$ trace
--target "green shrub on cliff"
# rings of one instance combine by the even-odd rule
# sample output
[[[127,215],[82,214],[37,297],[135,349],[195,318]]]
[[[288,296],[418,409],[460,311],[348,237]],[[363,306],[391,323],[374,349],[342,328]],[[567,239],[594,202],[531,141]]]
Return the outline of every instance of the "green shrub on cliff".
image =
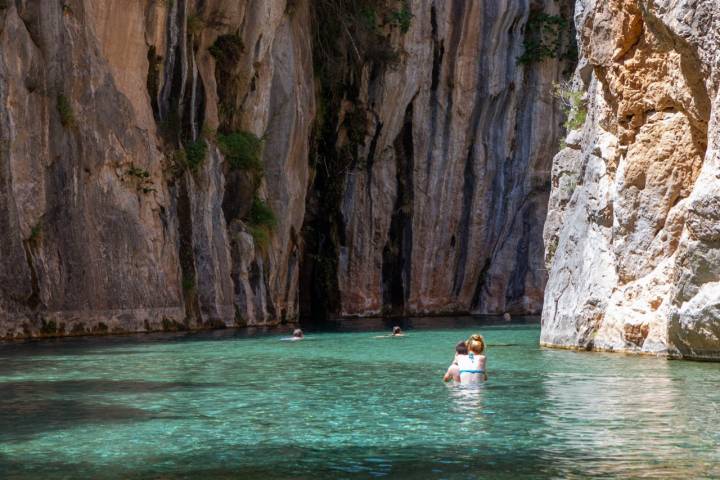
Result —
[[[518,63],[523,64],[529,64],[551,58],[565,58],[569,52],[563,52],[563,33],[569,30],[569,22],[563,16],[557,15],[550,15],[540,11],[532,11],[529,16],[525,29],[525,37],[523,42],[524,50],[523,54],[518,58]]]
[[[314,30],[313,47],[314,70],[323,84],[336,87],[346,81],[346,73],[351,70],[359,71],[369,65],[382,68],[395,65],[400,61],[400,52],[389,36],[386,27],[399,27],[403,34],[409,30],[413,16],[406,0],[316,0],[310,3]]]
[[[75,126],[75,118],[73,110],[69,100],[64,94],[59,94],[57,98],[57,109],[60,116],[61,124],[67,128],[71,128]]]
[[[261,227],[265,227],[271,231],[274,230],[277,224],[277,219],[271,207],[263,200],[256,195],[253,200],[253,203],[248,216],[248,220],[251,225]]]
[[[258,227],[253,225],[249,225],[248,230],[252,237],[255,245],[260,251],[265,251],[270,242],[270,233],[266,228],[262,227]]]
[[[188,169],[196,172],[199,167],[204,161],[207,155],[207,144],[204,139],[201,138],[196,141],[189,143],[185,146],[185,163]]]
[[[553,84],[553,96],[559,100],[562,111],[566,118],[564,125],[568,131],[580,128],[584,125],[587,115],[587,109],[583,99],[584,91],[574,89],[571,83],[567,81]]]
[[[265,250],[269,243],[271,234],[277,226],[277,219],[271,207],[263,200],[256,195],[253,199],[253,203],[247,218],[248,229],[252,236],[256,246],[261,250]]]
[[[241,131],[228,134],[218,134],[217,138],[218,146],[233,170],[240,170],[249,171],[257,174],[261,174],[263,170],[262,160],[261,156],[262,152],[262,139],[250,132],[244,131]]]
[[[200,138],[193,142],[186,143],[184,147],[175,150],[171,155],[171,169],[174,175],[179,176],[184,172],[188,170],[193,172],[197,172],[207,156],[208,145],[204,138]]]
[[[414,15],[411,13],[409,3],[407,0],[404,0],[400,9],[396,11],[392,11],[390,15],[391,20],[400,27],[401,33],[407,33],[409,30],[411,25],[412,19]]]
[[[126,173],[129,178],[134,180],[136,187],[138,191],[146,194],[150,193],[156,190],[152,181],[150,178],[151,176],[149,172],[142,168],[136,167],[132,163],[130,167]]]
[[[193,275],[189,275],[187,276],[183,276],[182,281],[182,285],[183,291],[188,292],[194,290],[195,286],[195,279]]]
[[[28,242],[32,243],[35,242],[40,239],[40,238],[42,234],[42,222],[38,220],[38,223],[31,228],[31,230],[29,238],[28,237]]]

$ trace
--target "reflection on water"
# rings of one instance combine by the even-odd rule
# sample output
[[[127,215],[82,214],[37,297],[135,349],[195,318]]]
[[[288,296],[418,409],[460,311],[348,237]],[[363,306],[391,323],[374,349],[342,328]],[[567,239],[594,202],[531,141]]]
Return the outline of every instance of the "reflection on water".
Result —
[[[463,418],[467,416],[476,417],[481,421],[485,414],[492,413],[483,410],[482,398],[484,390],[484,384],[474,385],[455,385],[449,382],[448,386],[449,396],[452,401],[452,411]]]
[[[717,433],[700,425],[710,418],[718,418],[717,413],[709,412],[707,406],[696,412],[697,400],[710,393],[702,390],[693,391],[682,371],[685,366],[689,374],[704,374],[717,378],[717,368],[713,366],[671,362],[636,357],[626,368],[616,368],[618,362],[612,355],[596,355],[599,372],[589,375],[586,369],[571,367],[562,372],[550,372],[542,377],[547,395],[547,410],[543,418],[549,431],[548,443],[562,448],[548,448],[548,457],[557,459],[564,471],[582,474],[629,476],[642,476],[649,473],[656,477],[693,477],[719,474],[717,453],[704,457],[698,453],[706,449],[708,453],[719,446]],[[570,451],[584,460],[582,466],[569,462],[564,454]],[[546,355],[560,357],[559,352],[546,351]],[[697,385],[702,385],[704,379],[699,375]]]
[[[374,339],[386,327],[383,323],[375,332],[311,333],[312,341],[280,342],[280,334],[254,338],[219,336],[157,337],[134,344],[130,341],[75,341],[64,343],[0,346],[0,478],[9,478],[366,478],[536,478],[601,477],[719,477],[720,365],[665,361],[649,358],[538,349],[537,327],[481,327],[488,342],[488,382],[478,386],[449,386],[440,380],[452,357],[455,343],[479,328],[471,327],[439,330],[409,329],[407,338]]]

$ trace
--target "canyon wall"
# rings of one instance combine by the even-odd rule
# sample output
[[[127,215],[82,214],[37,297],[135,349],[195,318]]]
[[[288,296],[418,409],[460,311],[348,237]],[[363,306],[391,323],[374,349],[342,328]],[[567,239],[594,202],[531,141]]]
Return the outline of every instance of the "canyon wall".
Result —
[[[262,0],[70,0],[64,1],[4,0],[0,8],[0,338],[211,328],[296,322],[301,312],[313,316],[474,312],[538,312],[546,277],[540,256],[551,157],[561,128],[559,114],[548,90],[565,65],[556,58],[520,63],[530,11],[559,14],[559,2],[498,1]],[[324,58],[327,31],[348,48]],[[365,4],[357,17],[343,17],[343,11]],[[361,53],[363,28],[369,41]]]
[[[375,51],[366,55],[361,44],[348,46],[348,58],[358,49],[363,61],[354,71],[340,73],[353,79],[337,109],[337,129],[321,140],[332,147],[318,152],[322,162],[320,177],[328,164],[330,181],[318,181],[308,204],[303,301],[305,310],[323,317],[323,308],[345,316],[474,313],[540,313],[546,275],[542,259],[542,229],[548,201],[550,160],[557,147],[562,120],[551,92],[553,82],[558,81],[567,62],[554,57],[520,62],[528,39],[528,17],[545,15],[557,19],[573,16],[567,2],[483,1],[411,1],[413,20],[407,31],[387,29],[387,38],[396,58],[384,65]],[[563,53],[570,47],[561,41],[551,47]]]
[[[566,139],[566,147],[554,158],[548,219],[545,228],[546,262],[550,271],[543,310],[541,343],[548,346],[603,350],[628,351],[708,359],[719,359],[720,341],[720,145],[720,6],[713,0],[682,1],[674,0],[578,0],[575,18],[581,56],[573,88],[584,96],[574,108],[583,114]]]
[[[0,262],[0,336],[7,337],[205,328],[294,321],[297,316],[298,251],[309,172],[307,159],[314,108],[311,47],[307,4],[290,15],[284,2],[170,1],[151,0],[128,2],[123,0],[50,2],[20,1],[3,3],[0,13],[0,98],[2,105],[0,124],[0,235],[3,247]],[[217,136],[238,131],[263,137],[262,176],[231,167],[218,146]],[[278,220],[266,246],[252,236],[248,213],[256,198],[272,207]]]

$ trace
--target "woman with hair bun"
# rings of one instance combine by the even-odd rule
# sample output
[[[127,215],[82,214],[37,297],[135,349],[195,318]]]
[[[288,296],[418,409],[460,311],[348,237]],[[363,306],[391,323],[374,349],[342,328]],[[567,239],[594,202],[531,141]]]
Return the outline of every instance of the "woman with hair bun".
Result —
[[[478,334],[472,334],[466,342],[468,351],[467,355],[458,356],[458,365],[460,380],[460,384],[469,384],[476,383],[487,380],[487,375],[485,369],[486,365],[485,346],[484,338]]]

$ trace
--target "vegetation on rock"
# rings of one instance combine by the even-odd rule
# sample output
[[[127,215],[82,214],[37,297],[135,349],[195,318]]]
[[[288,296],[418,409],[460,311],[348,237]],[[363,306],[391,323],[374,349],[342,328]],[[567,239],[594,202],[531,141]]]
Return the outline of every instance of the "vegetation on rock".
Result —
[[[399,52],[393,47],[387,34],[384,30],[385,26],[397,26],[404,33],[409,30],[413,16],[407,1],[369,0],[318,0],[312,5],[315,24],[314,53],[315,70],[321,80],[336,85],[342,82],[343,73],[349,65],[359,68],[368,63],[375,63],[382,66],[396,64],[399,59]]]
[[[243,131],[239,131],[226,134],[218,134],[217,137],[218,146],[233,170],[242,170],[261,175],[263,170],[262,159],[262,148],[263,140],[251,132]]]
[[[32,227],[30,235],[28,239],[30,243],[36,242],[40,237],[42,233],[42,224],[43,223],[39,222],[37,224]]]
[[[244,50],[244,46],[240,37],[236,34],[220,35],[209,49],[210,54],[215,58],[218,63],[223,69],[230,70],[234,68],[237,65]]]
[[[76,122],[73,110],[69,100],[64,94],[59,94],[57,98],[57,109],[60,116],[61,124],[67,128],[71,128],[75,126]]]
[[[567,19],[561,15],[552,15],[539,11],[531,11],[525,29],[524,52],[518,59],[519,64],[530,64],[552,58],[566,59],[571,60],[578,55],[574,46],[564,50],[564,36],[569,30],[570,25]]]
[[[150,174],[147,170],[131,165],[127,172],[126,172],[128,176],[134,179],[137,185],[137,189],[138,191],[146,194],[155,191],[152,180],[150,180]]]
[[[399,10],[391,12],[391,18],[400,28],[403,33],[407,33],[410,28],[413,16],[410,10],[409,2],[410,1],[406,0],[402,2],[402,6]]]
[[[277,219],[271,207],[266,202],[256,195],[253,199],[253,203],[247,218],[248,229],[253,237],[255,244],[263,251],[269,243],[270,235],[277,226]]]
[[[193,142],[188,143],[185,147],[185,159],[187,168],[193,171],[196,171],[204,161],[207,155],[207,151],[208,147],[206,141],[201,138]]]
[[[584,125],[587,115],[587,109],[583,100],[584,91],[574,89],[570,82],[564,81],[562,82],[553,84],[553,96],[559,100],[562,112],[564,113],[566,119],[564,126],[568,131],[578,129]]]

